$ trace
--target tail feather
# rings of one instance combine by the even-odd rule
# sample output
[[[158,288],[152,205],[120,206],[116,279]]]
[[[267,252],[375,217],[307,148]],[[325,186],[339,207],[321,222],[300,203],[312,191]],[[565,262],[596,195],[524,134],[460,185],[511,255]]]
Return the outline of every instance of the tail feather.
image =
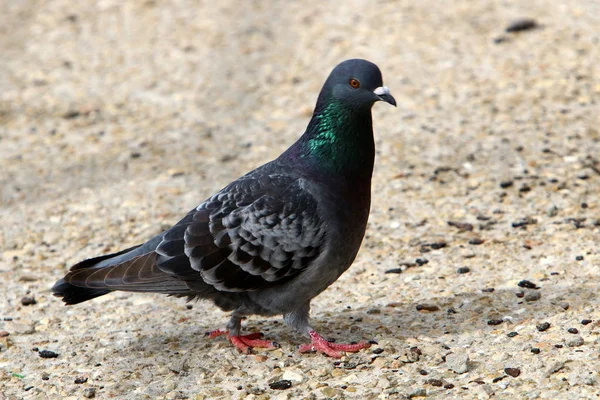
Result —
[[[63,279],[59,279],[51,289],[54,295],[62,298],[66,305],[72,305],[84,302],[111,292],[111,290],[101,289],[92,289],[84,287],[78,287],[71,284]]]
[[[133,253],[130,259],[124,254],[137,248],[137,246],[117,253],[89,259],[76,264],[64,278],[57,281],[52,290],[55,296],[60,297],[67,304],[77,304],[103,295],[115,290],[135,292],[149,292],[170,294],[184,296],[188,295],[192,292],[185,282],[174,276],[168,274],[158,268],[157,263],[159,255],[153,251],[139,255]],[[115,258],[115,264],[110,264],[111,258]]]

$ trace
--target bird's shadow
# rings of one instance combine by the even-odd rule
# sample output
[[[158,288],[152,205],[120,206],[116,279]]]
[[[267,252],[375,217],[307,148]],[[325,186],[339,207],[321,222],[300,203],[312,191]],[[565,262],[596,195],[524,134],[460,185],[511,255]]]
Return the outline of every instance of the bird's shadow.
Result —
[[[541,299],[526,301],[524,296],[537,291],[530,289],[501,289],[490,292],[475,291],[444,297],[438,297],[427,302],[395,302],[388,298],[385,304],[347,308],[343,305],[326,313],[322,312],[313,315],[312,324],[326,337],[339,342],[346,341],[373,340],[390,343],[396,340],[402,342],[407,338],[427,337],[431,340],[441,342],[448,339],[448,335],[457,335],[475,330],[490,331],[504,329],[507,333],[528,325],[535,325],[558,314],[568,311],[576,318],[572,324],[595,317],[582,312],[586,308],[582,299],[593,299],[597,293],[598,282],[589,282],[582,286],[555,285],[545,290],[552,292],[546,296],[543,288],[538,290],[542,293]],[[178,347],[197,352],[210,352],[218,342],[205,336],[205,331],[213,327],[192,318],[188,323],[178,325],[177,329],[166,328],[152,336],[142,335],[131,342],[131,346],[119,350],[121,355],[136,357],[140,351],[151,353],[164,352],[167,344],[176,342]],[[306,338],[292,331],[277,318],[249,317],[245,327],[245,331],[262,331],[266,337],[281,344],[284,351],[295,351],[298,345],[306,342]]]

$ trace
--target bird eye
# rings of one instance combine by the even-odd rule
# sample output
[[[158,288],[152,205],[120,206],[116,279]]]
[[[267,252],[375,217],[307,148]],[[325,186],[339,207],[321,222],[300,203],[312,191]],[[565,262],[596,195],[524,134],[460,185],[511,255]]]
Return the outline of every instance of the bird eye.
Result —
[[[351,80],[350,78],[349,84],[351,87],[356,89],[360,87],[360,82],[356,79],[352,78]]]

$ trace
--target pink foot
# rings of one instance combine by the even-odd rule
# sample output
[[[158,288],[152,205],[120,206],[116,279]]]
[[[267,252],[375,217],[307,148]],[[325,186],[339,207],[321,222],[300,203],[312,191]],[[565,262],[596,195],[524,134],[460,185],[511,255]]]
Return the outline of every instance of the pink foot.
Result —
[[[368,342],[364,342],[353,344],[339,344],[328,341],[312,329],[309,333],[311,340],[311,344],[304,344],[299,347],[299,352],[302,353],[315,351],[323,353],[334,358],[341,358],[343,354],[339,351],[352,352],[356,352],[362,349],[368,348],[372,345]]]
[[[207,332],[207,336],[212,339],[220,336],[225,335],[230,342],[240,351],[245,354],[249,354],[250,348],[264,348],[271,349],[280,347],[276,342],[265,340],[260,339],[264,335],[259,332],[252,333],[245,335],[230,336],[228,331],[222,330],[214,330],[216,331]]]

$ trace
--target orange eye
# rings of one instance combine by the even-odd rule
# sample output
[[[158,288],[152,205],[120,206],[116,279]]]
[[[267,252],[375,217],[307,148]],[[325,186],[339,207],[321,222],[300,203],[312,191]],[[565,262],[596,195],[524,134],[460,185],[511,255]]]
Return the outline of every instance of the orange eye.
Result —
[[[351,80],[350,78],[349,84],[351,87],[356,89],[360,87],[360,82],[356,79],[352,78]]]

